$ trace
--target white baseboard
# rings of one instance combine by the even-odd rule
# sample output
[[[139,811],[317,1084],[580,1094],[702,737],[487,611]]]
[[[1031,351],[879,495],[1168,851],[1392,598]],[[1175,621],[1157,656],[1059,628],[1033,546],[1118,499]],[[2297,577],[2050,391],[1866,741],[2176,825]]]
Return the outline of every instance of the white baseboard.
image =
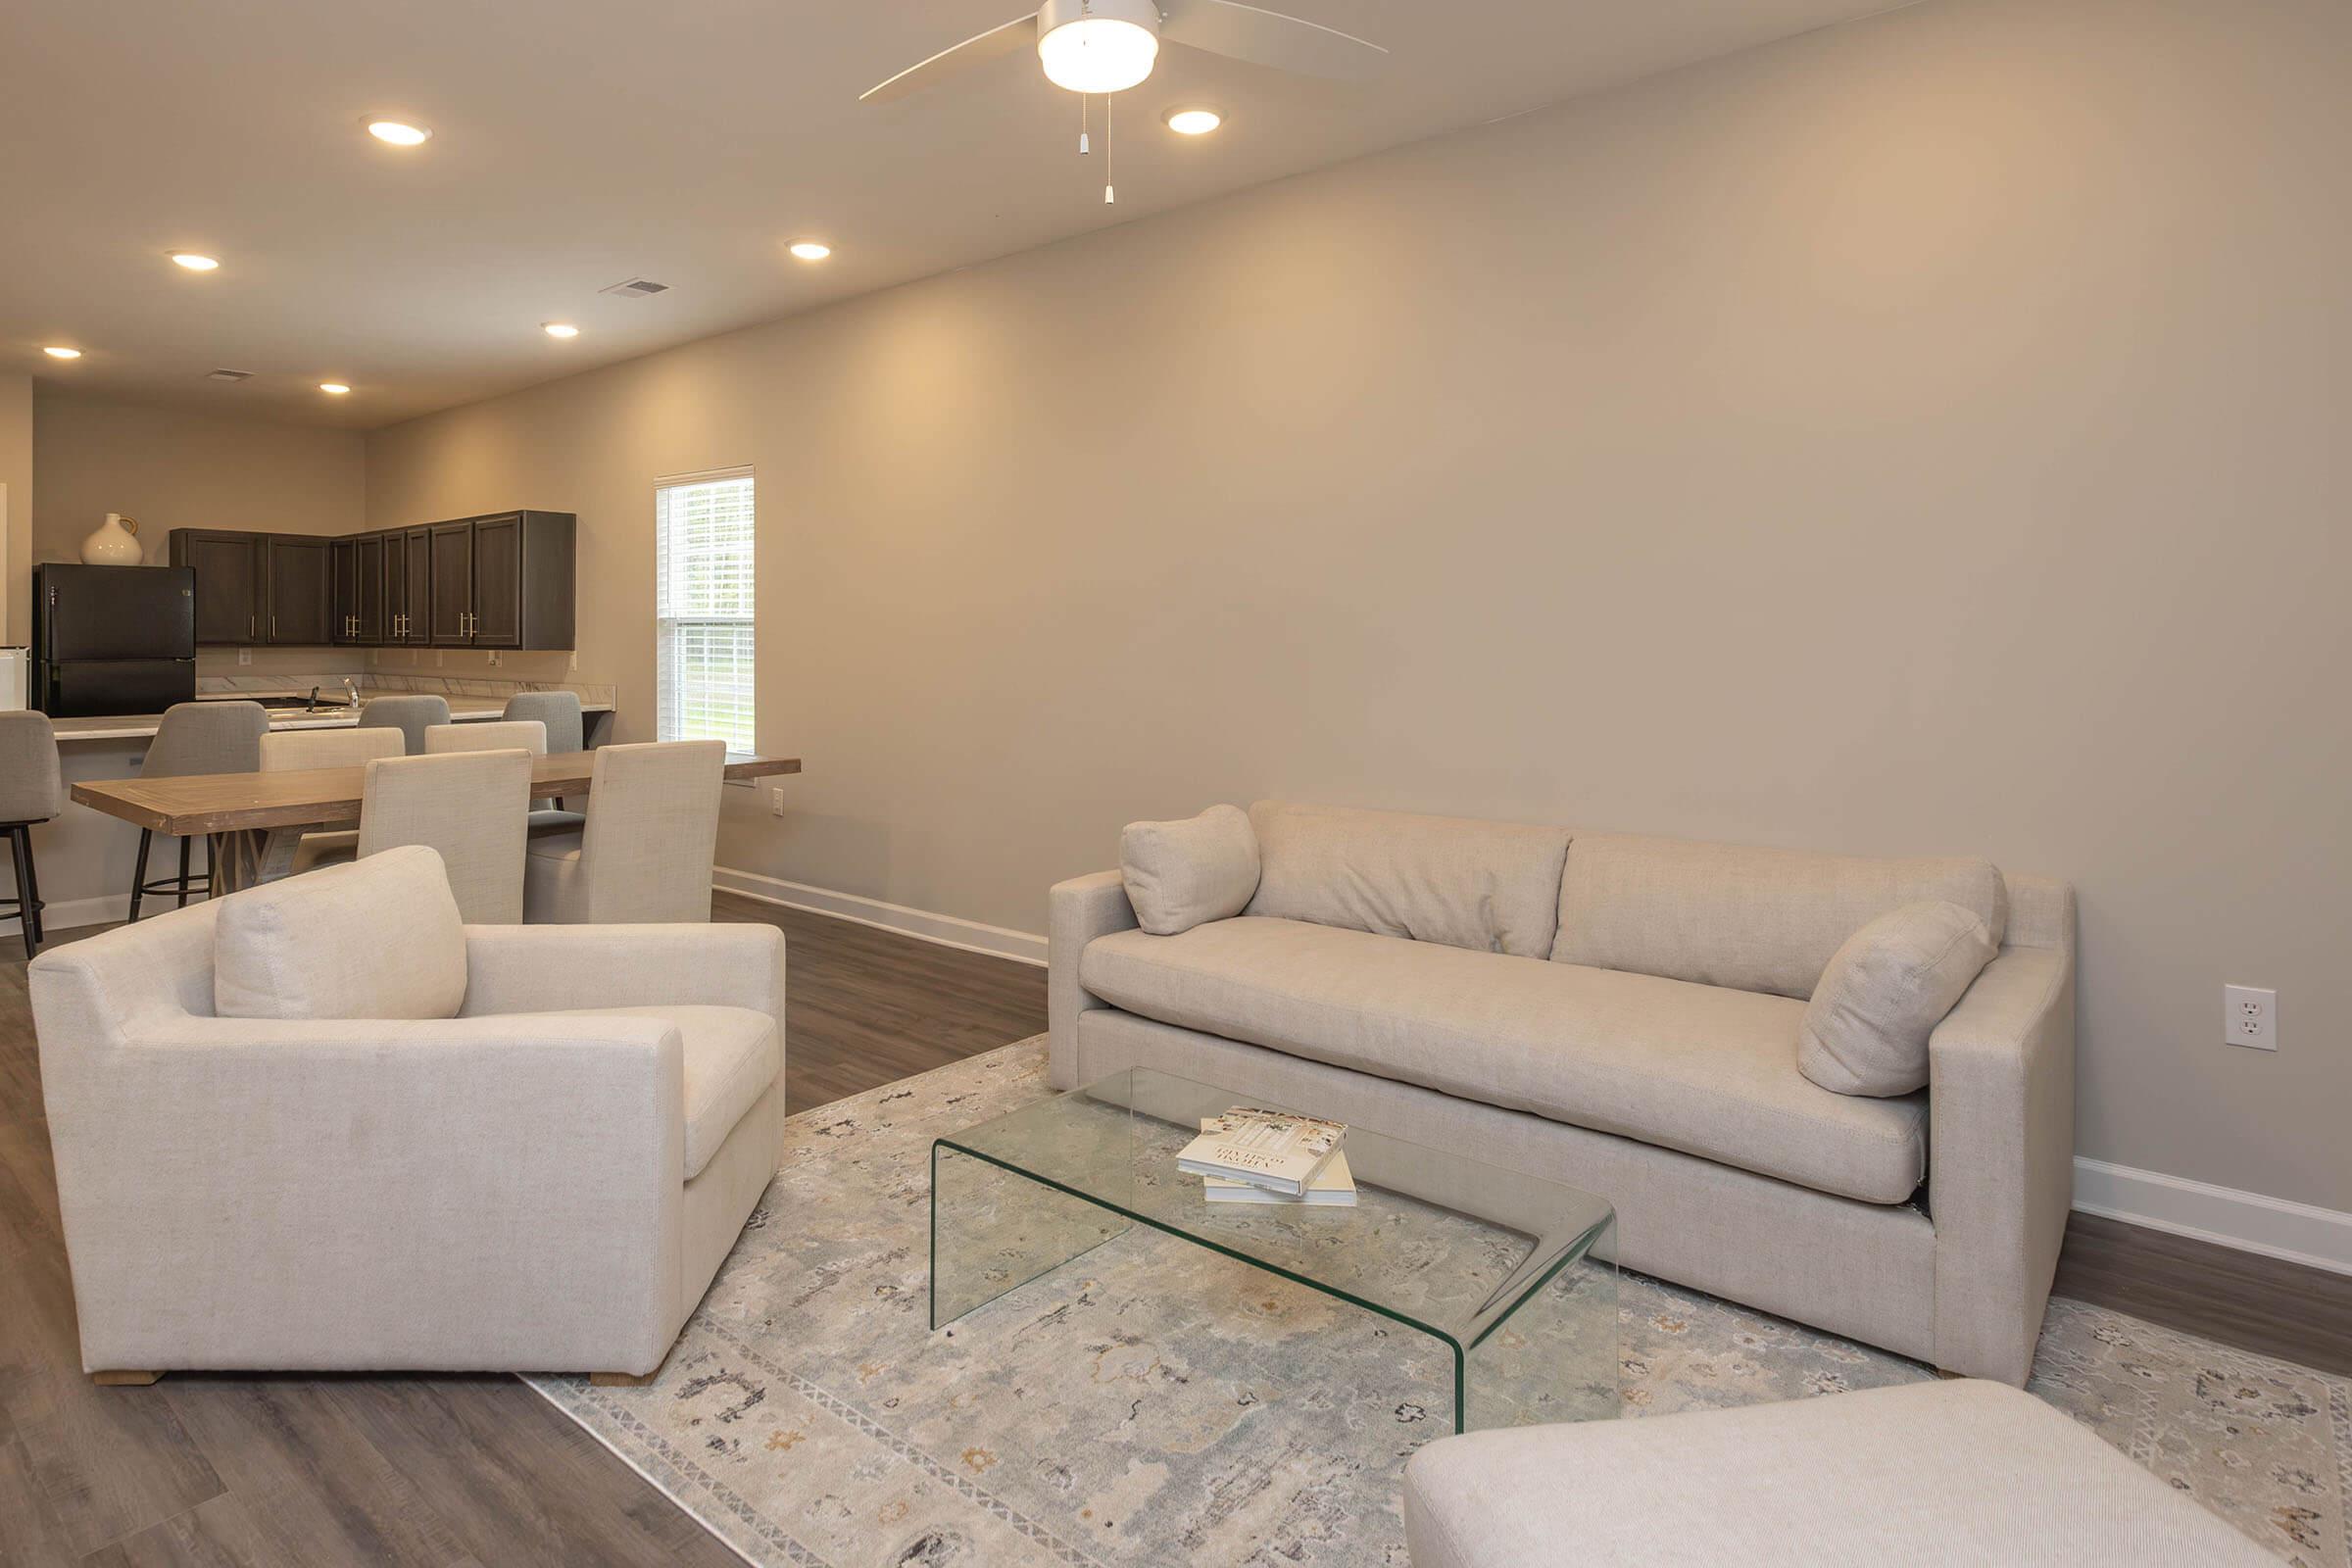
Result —
[[[128,913],[128,893],[67,901],[47,901],[44,910],[44,931],[53,932],[84,926],[126,920]],[[20,918],[11,915],[0,919],[0,937],[15,938],[21,931]],[[143,904],[143,913],[172,906],[169,902],[151,896]]]
[[[2075,1161],[2074,1208],[2084,1212],[2337,1273],[2352,1274],[2352,1214],[2079,1156]]]
[[[992,955],[1041,966],[1047,962],[1046,937],[727,867],[713,869],[713,888],[771,904],[833,916],[917,938],[943,946]]]

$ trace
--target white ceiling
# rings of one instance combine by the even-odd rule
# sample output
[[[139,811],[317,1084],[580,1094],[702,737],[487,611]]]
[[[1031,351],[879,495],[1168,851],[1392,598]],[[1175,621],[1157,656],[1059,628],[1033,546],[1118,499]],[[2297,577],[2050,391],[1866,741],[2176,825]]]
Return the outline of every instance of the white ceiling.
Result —
[[[0,304],[0,368],[29,369],[49,383],[277,418],[368,428],[989,258],[1886,8],[1884,0],[1277,0],[1282,8],[1387,44],[1394,56],[1377,82],[1348,85],[1294,77],[1170,46],[1151,80],[1114,101],[1118,205],[1102,205],[1100,160],[1075,156],[1077,105],[1021,55],[895,105],[858,106],[857,94],[899,69],[1019,11],[1022,0],[413,0],[381,7],[353,0],[90,0],[12,7],[0,30],[0,246],[10,277]],[[431,142],[405,154],[365,136],[362,118],[390,112],[433,127]],[[1194,141],[1157,122],[1166,109],[1200,101],[1227,112],[1225,128]],[[672,285],[651,300],[604,299],[597,290],[636,274]],[[835,258],[813,267],[787,259],[783,244],[806,234],[831,241]],[[163,259],[181,246],[219,255],[219,272],[191,275]],[[584,335],[561,344],[540,332],[544,319],[576,320]],[[84,347],[86,359],[61,366],[38,353],[51,341]],[[222,366],[256,372],[234,387],[203,379]],[[356,386],[338,401],[314,390],[325,378]]]

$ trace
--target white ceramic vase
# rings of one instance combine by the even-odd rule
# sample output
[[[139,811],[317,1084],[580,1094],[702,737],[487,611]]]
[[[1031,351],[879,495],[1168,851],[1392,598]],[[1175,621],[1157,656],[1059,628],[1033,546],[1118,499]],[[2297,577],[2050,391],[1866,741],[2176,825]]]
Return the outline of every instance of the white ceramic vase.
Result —
[[[101,525],[84,539],[80,547],[80,560],[85,564],[108,565],[137,565],[143,563],[143,550],[135,536],[136,520],[110,512]]]

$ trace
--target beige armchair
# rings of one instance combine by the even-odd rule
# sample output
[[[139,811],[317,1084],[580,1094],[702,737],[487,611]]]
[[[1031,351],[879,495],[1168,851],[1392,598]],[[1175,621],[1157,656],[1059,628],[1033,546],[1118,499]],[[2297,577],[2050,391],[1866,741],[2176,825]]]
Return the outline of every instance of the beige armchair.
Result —
[[[167,1369],[586,1370],[606,1381],[641,1381],[657,1369],[773,1175],[782,1149],[784,956],[780,933],[762,926],[459,927],[432,851],[411,847],[252,890],[43,953],[28,974],[85,1369],[104,1383],[148,1383]],[[218,1016],[215,992],[240,1011],[351,1011],[374,995],[409,1000],[436,986],[450,1016]],[[246,948],[258,912],[282,946],[260,968]]]

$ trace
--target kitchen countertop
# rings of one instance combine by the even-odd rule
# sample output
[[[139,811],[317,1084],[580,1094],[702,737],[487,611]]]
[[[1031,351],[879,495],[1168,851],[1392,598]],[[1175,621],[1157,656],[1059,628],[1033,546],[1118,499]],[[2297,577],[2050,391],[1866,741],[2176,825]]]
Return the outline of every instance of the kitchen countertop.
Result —
[[[112,741],[153,738],[161,724],[161,714],[125,714],[61,718],[53,721],[54,734],[60,744],[80,741]],[[314,713],[300,710],[268,710],[271,730],[352,727],[357,724],[357,710],[344,707]],[[453,722],[485,721],[503,717],[504,699],[453,696],[448,699]],[[610,704],[583,703],[584,714],[612,711]]]

